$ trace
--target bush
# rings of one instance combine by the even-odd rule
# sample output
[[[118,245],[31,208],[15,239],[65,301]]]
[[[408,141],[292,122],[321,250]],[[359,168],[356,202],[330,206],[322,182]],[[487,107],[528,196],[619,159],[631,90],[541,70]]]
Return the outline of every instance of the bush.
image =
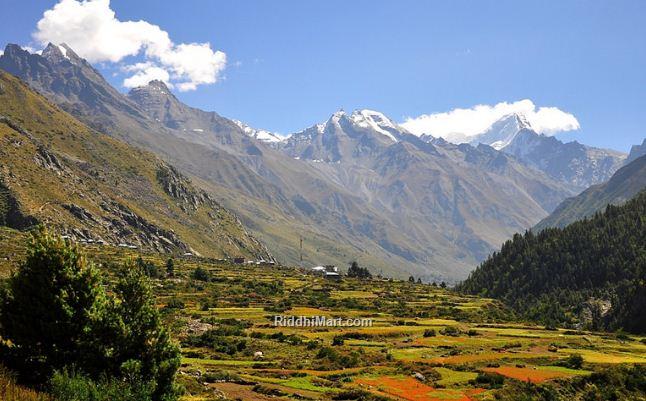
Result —
[[[498,374],[485,372],[480,372],[475,380],[469,381],[475,384],[487,388],[494,389],[501,388],[504,382],[504,377]]]
[[[198,281],[208,282],[210,277],[208,272],[204,269],[201,267],[197,267],[191,274],[191,278]]]
[[[185,307],[185,303],[181,300],[177,298],[171,298],[167,303],[164,308],[167,309],[184,309]]]
[[[140,256],[136,259],[136,264],[146,275],[147,276],[151,278],[158,278],[160,275],[156,265],[152,262],[142,260],[144,259]]]
[[[445,328],[440,331],[440,333],[446,336],[459,336],[461,332],[460,331],[457,327],[453,326],[446,326]]]
[[[426,337],[435,337],[436,335],[436,333],[435,329],[426,329],[424,332],[423,336]]]
[[[581,369],[584,361],[583,357],[579,354],[571,354],[569,357],[560,363],[563,366],[573,369]]]
[[[84,376],[66,372],[56,372],[50,382],[50,392],[53,398],[57,401],[149,401],[152,396],[153,384],[145,385],[136,383],[134,384],[115,379],[96,382]]]

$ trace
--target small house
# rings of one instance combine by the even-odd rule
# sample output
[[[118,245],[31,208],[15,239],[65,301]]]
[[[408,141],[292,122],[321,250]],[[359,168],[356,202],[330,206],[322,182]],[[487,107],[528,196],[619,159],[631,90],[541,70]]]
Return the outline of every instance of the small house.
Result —
[[[342,279],[341,275],[337,272],[328,272],[326,271],[324,275],[324,278],[328,280],[336,281],[340,281]]]

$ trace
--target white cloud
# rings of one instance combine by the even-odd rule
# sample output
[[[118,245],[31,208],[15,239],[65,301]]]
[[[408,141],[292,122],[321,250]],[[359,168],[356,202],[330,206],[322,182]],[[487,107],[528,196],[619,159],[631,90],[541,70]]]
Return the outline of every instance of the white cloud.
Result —
[[[118,62],[129,56],[143,54],[150,66],[145,70],[135,68],[136,74],[124,81],[124,86],[139,82],[147,76],[161,77],[163,69],[168,75],[167,81],[174,84],[181,90],[193,90],[199,85],[216,83],[226,64],[226,54],[220,51],[214,51],[209,43],[173,43],[168,34],[158,26],[142,20],[136,21],[120,21],[110,7],[110,0],[61,0],[54,7],[46,11],[37,25],[37,29],[33,34],[34,39],[44,45],[49,42],[57,44],[66,43],[79,55],[91,62]]]
[[[411,132],[417,135],[428,134],[451,141],[459,142],[483,132],[503,116],[515,113],[523,115],[535,131],[548,135],[552,135],[558,132],[576,130],[580,128],[579,122],[574,115],[563,111],[555,107],[538,107],[530,100],[526,99],[511,103],[503,102],[493,105],[477,105],[468,109],[457,108],[447,112],[427,114],[412,118],[408,117],[401,125]]]
[[[146,85],[153,80],[158,80],[162,81],[172,88],[173,86],[170,81],[170,74],[164,69],[156,66],[151,63],[139,63],[122,68],[125,71],[136,73],[123,81],[123,87],[132,88]]]

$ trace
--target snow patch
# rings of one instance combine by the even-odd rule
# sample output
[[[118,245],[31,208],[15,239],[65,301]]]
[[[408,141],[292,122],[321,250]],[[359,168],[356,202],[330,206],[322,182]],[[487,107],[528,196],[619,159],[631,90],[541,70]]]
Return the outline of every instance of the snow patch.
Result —
[[[398,142],[398,140],[390,130],[394,130],[399,131],[400,129],[387,117],[382,113],[372,110],[364,109],[353,112],[350,118],[357,126],[364,128],[369,128],[389,138],[394,142]]]
[[[263,142],[270,143],[276,143],[284,141],[286,138],[282,137],[278,134],[273,133],[266,130],[258,129],[253,128],[242,122],[238,120],[232,120],[246,135],[257,139]]]

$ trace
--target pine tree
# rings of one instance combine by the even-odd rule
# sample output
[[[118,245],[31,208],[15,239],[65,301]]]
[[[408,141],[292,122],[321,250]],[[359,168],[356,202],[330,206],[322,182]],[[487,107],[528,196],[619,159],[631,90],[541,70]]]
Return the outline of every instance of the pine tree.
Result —
[[[98,271],[86,260],[77,247],[66,244],[62,239],[53,236],[41,229],[32,236],[26,259],[19,267],[16,273],[9,279],[8,286],[2,297],[0,321],[2,327],[1,336],[14,345],[0,353],[6,358],[5,363],[21,373],[23,380],[35,383],[42,383],[49,379],[53,371],[72,364],[85,365],[86,355],[100,356],[101,352],[93,347],[91,328],[95,326],[106,306],[106,297]]]

